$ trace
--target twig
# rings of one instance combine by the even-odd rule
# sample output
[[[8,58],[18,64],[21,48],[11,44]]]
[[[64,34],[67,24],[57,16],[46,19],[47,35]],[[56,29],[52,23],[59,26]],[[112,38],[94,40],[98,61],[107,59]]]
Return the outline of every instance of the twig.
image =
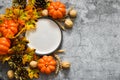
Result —
[[[18,37],[19,35],[23,33],[26,29],[27,28],[22,28],[22,29],[14,38]]]

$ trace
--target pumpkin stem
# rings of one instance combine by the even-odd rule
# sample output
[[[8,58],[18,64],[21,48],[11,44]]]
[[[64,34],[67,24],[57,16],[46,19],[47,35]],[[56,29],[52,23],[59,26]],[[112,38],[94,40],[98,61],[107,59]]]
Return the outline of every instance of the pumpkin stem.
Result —
[[[45,64],[46,67],[48,67],[48,64]]]

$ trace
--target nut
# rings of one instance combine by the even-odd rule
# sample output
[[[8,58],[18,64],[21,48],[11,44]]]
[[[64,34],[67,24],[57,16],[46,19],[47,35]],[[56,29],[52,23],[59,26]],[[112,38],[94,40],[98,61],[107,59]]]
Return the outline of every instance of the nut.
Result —
[[[13,79],[14,78],[14,74],[13,70],[9,70],[7,73],[7,75],[9,79]]]
[[[31,61],[30,64],[31,69],[32,68],[36,68],[37,66],[37,61]]]
[[[46,9],[45,8],[42,12],[42,16],[45,16],[43,17],[48,16],[48,10]]]
[[[74,17],[73,18],[77,16],[77,11],[73,9],[72,10],[71,9],[69,13],[70,17]]]
[[[65,24],[66,28],[72,28],[73,27],[73,23],[71,19],[65,19]]]
[[[65,61],[61,63],[62,67],[63,68],[67,69],[68,67],[69,69],[71,65],[70,62],[66,61]]]

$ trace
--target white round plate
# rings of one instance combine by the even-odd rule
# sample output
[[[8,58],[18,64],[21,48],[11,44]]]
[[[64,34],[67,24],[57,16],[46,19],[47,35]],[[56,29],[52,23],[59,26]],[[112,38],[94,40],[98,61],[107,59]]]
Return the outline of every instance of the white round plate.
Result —
[[[29,42],[28,46],[32,48],[36,49],[36,54],[45,55],[45,54],[49,54],[53,52],[58,48],[61,43],[62,38],[62,34],[60,29],[57,23],[54,21],[50,19],[46,18],[41,18],[41,20],[40,18],[36,24],[36,29],[31,31],[27,31],[25,35],[26,37],[29,41]]]

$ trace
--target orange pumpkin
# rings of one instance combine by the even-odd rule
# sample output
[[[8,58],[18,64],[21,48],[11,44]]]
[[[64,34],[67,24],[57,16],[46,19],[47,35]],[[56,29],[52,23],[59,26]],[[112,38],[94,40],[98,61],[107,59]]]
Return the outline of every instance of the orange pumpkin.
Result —
[[[51,2],[49,7],[48,8],[48,12],[49,16],[50,16],[55,19],[59,19],[64,17],[66,13],[66,8],[65,4],[64,4],[59,1],[55,1],[57,2]]]
[[[8,50],[9,50],[10,44],[11,43],[9,39],[4,37],[1,37],[0,40],[0,55],[4,55],[7,54]]]
[[[43,73],[48,74],[53,73],[51,72],[55,71],[56,67],[56,63],[55,59],[51,56],[44,56],[38,60],[38,66],[39,70]]]
[[[3,22],[3,23],[0,24],[0,31],[3,35],[5,37],[9,38],[14,36],[18,31],[17,28],[18,26],[19,25],[12,20],[7,20],[6,18]]]

